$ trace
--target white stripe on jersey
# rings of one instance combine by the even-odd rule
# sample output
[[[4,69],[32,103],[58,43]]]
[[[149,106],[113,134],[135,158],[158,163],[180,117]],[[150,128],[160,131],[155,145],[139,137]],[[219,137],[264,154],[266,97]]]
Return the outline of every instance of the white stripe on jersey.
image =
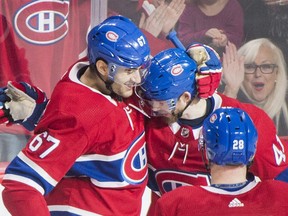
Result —
[[[28,185],[34,188],[38,191],[43,195],[44,195],[44,189],[38,184],[34,181],[28,178],[17,175],[11,174],[5,174],[3,178],[3,180],[11,180],[23,183],[24,184]]]
[[[28,157],[23,154],[23,152],[21,152],[16,156],[19,158],[25,163],[29,166],[34,170],[43,178],[50,184],[55,187],[58,182],[54,179],[43,169],[34,162],[28,158]]]
[[[56,211],[67,212],[73,213],[78,215],[93,216],[102,216],[99,214],[93,213],[88,211],[77,208],[71,206],[65,205],[49,205],[48,208],[50,212]]]
[[[117,181],[109,182],[104,182],[104,181],[102,182],[98,181],[95,179],[91,178],[91,182],[95,185],[99,187],[108,188],[113,188],[124,187],[128,185],[129,185],[129,183],[125,181],[121,182],[115,182]]]
[[[95,160],[104,161],[113,161],[121,159],[123,159],[127,151],[126,150],[124,151],[119,153],[111,156],[96,154],[83,155],[79,157],[76,161],[76,162],[91,161]]]

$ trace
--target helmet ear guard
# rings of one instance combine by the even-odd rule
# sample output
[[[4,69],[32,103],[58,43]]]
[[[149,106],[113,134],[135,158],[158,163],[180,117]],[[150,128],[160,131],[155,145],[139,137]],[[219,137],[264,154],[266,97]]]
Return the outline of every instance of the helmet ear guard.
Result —
[[[199,142],[199,149],[205,149],[206,151],[207,158],[209,161],[218,165],[250,165],[252,162],[255,155],[258,136],[257,131],[251,119],[247,113],[240,109],[236,108],[223,107],[216,110],[211,114],[209,118],[205,119],[202,130],[203,134],[203,140]]]

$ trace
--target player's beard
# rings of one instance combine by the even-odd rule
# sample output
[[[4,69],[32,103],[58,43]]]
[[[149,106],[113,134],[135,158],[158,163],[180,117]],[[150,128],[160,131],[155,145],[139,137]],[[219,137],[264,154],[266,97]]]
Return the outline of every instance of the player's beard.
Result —
[[[176,116],[174,113],[169,116],[161,116],[161,121],[162,121],[167,124],[169,125],[173,123],[178,121],[178,117],[176,113]]]
[[[176,110],[173,110],[171,114],[172,115],[166,116],[168,117],[164,116],[162,117],[164,122],[168,124],[171,124],[178,121],[179,118],[181,118],[184,112],[191,103],[192,101],[192,99],[190,99],[188,103],[186,105],[182,110],[178,110],[179,111],[175,112]]]

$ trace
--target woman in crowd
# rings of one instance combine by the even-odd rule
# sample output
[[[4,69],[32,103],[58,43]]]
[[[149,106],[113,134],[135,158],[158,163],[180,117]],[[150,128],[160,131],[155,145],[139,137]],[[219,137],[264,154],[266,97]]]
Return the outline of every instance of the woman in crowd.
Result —
[[[252,103],[261,108],[274,120],[279,135],[284,136],[288,135],[288,111],[285,98],[287,90],[287,70],[286,63],[284,59],[282,51],[272,42],[268,39],[264,38],[258,38],[245,43],[237,52],[235,45],[231,43],[229,43],[223,56],[223,78],[225,85],[224,94],[231,97],[236,98],[243,102],[247,102]]]

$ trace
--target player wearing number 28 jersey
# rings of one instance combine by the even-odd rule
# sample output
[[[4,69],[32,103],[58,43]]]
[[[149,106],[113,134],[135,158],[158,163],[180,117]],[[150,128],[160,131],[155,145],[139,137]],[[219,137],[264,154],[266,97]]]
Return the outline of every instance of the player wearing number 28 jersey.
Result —
[[[251,164],[254,158],[257,147],[257,131],[251,119],[247,113],[238,108],[226,108],[221,107],[213,112],[204,122],[199,144],[199,148],[203,156],[203,162],[211,174],[211,186],[183,186],[165,194],[157,201],[155,216],[179,216],[191,215],[198,216],[209,215],[222,216],[227,215],[274,216],[287,216],[287,211],[288,205],[286,198],[288,191],[288,184],[277,180],[262,180],[248,172]],[[207,207],[209,206],[215,206],[215,208]]]

